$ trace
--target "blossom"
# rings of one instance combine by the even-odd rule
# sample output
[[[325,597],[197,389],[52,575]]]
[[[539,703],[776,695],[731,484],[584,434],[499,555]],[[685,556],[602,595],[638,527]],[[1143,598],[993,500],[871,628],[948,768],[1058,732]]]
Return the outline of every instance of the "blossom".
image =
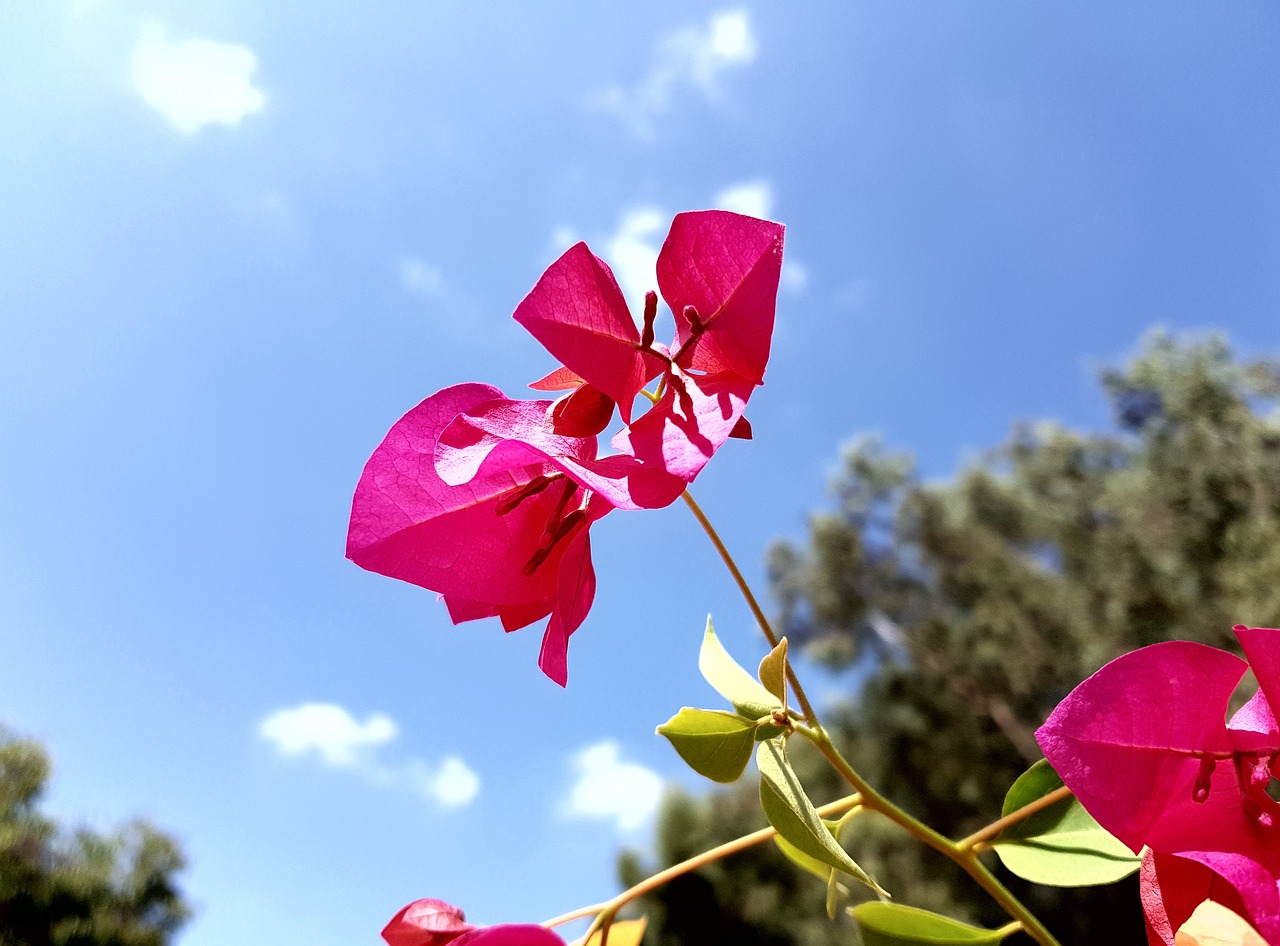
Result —
[[[497,616],[508,632],[549,617],[539,657],[540,669],[563,687],[567,679],[567,642],[586,617],[594,598],[595,578],[590,555],[589,526],[614,509],[654,509],[673,503],[727,438],[751,436],[743,413],[768,361],[782,253],[782,225],[721,211],[678,214],[657,261],[658,284],[675,315],[676,333],[671,349],[653,340],[658,295],[647,294],[643,330],[638,329],[610,269],[580,242],[551,265],[517,309],[514,316],[564,364],[531,387],[571,392],[559,400],[514,400],[486,384],[458,384],[429,397],[397,422],[366,464],[353,499],[346,555],[362,567],[439,592],[454,623]],[[609,426],[615,406],[625,426],[611,441],[616,453],[598,457],[596,435]],[[662,376],[652,407],[635,417],[634,403],[645,384]]]
[[[400,419],[368,460],[354,494],[346,555],[361,567],[440,592],[454,623],[497,615],[508,632],[550,616],[538,662],[545,674],[565,685],[568,637],[582,624],[594,598],[595,578],[590,555],[589,526],[614,507],[564,474],[558,465],[589,461],[596,454],[596,439],[555,435],[543,421],[550,402],[512,401],[489,385],[461,383],[432,395]],[[486,450],[473,471],[460,480],[445,481],[439,469],[454,473],[477,455],[472,448],[485,436],[465,424],[470,416],[498,425],[509,437]]]
[[[618,455],[591,486],[620,508],[653,508],[671,503],[730,436],[751,436],[742,414],[753,389],[762,383],[770,351],[785,229],[779,224],[721,210],[677,214],[657,259],[657,283],[675,318],[675,338],[669,347],[654,341],[657,293],[647,294],[642,329],[638,329],[610,268],[582,243],[574,245],[550,266],[513,315],[564,367],[534,385],[540,389],[573,389],[559,418],[550,418],[563,433],[599,432],[608,421],[614,403],[627,427],[611,441]],[[661,375],[662,397],[642,416],[633,422],[634,400],[645,384]],[[577,426],[584,414],[600,427]]]
[[[397,913],[382,931],[382,938],[391,946],[564,946],[564,940],[557,934],[537,924],[504,924],[488,927],[476,927],[466,922],[464,914],[460,908],[437,899],[420,899],[409,904]]]
[[[1226,652],[1195,643],[1179,641],[1156,644],[1119,657],[1082,683],[1055,710],[1036,735],[1041,747],[1066,784],[1101,825],[1136,852],[1145,845],[1156,854],[1147,884],[1149,925],[1157,904],[1186,903],[1191,889],[1207,889],[1220,881],[1240,897],[1241,912],[1269,942],[1280,942],[1280,805],[1267,794],[1280,744],[1275,708],[1280,706],[1280,629],[1236,627],[1235,631],[1250,664]],[[1254,696],[1226,723],[1229,698],[1250,665],[1260,685]],[[1158,929],[1152,932],[1152,943],[1169,942]]]

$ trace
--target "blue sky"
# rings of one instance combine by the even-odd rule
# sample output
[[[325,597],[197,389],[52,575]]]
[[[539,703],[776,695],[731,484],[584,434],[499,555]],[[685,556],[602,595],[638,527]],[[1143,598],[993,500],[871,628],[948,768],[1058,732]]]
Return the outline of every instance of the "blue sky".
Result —
[[[1126,356],[1146,328],[1223,329],[1248,353],[1280,349],[1280,15],[1273,4],[1083,3],[524,4],[378,0],[356,5],[0,0],[0,654],[0,721],[48,743],[58,765],[49,803],[62,816],[104,827],[139,813],[178,834],[192,859],[184,884],[199,910],[182,943],[372,943],[391,913],[418,895],[448,898],[482,922],[541,919],[611,895],[618,845],[647,843],[649,814],[662,778],[696,785],[652,729],[682,705],[715,705],[695,666],[706,612],[744,662],[764,652],[727,578],[684,508],[611,516],[596,527],[597,604],[572,644],[567,691],[536,671],[537,632],[451,624],[433,594],[358,570],[341,555],[351,492],[367,455],[404,410],[448,383],[482,379],[514,394],[553,363],[508,316],[546,265],[579,237],[614,265],[634,300],[673,212],[716,205],[765,213],[788,224],[786,270],[767,385],[750,401],[755,442],[731,442],[700,477],[695,491],[753,578],[771,537],[801,535],[807,511],[820,506],[839,443],[866,430],[916,451],[927,474],[942,477],[1026,416],[1105,424],[1093,369]]]

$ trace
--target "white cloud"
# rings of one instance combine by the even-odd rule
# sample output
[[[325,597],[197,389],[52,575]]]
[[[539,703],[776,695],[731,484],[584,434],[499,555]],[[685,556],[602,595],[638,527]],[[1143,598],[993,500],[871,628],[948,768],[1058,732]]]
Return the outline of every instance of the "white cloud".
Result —
[[[380,751],[397,737],[399,728],[388,715],[377,713],[369,714],[362,723],[342,706],[325,703],[310,703],[272,713],[259,723],[257,735],[273,745],[280,754],[290,757],[317,756],[324,765],[354,771],[373,786],[411,791],[446,808],[464,807],[475,798],[480,788],[480,779],[461,758],[450,754],[435,764],[415,757],[389,764],[380,760]]]
[[[237,125],[245,117],[261,110],[266,100],[263,92],[254,86],[252,80],[257,61],[255,53],[247,46],[202,39],[169,40],[161,23],[149,22],[143,26],[132,56],[131,71],[134,88],[148,105],[156,109],[180,133],[191,135],[210,124]]]
[[[551,250],[558,256],[570,247],[578,242],[580,238],[575,230],[568,226],[561,226],[553,230],[550,239]]]
[[[439,293],[443,285],[443,276],[439,268],[421,259],[414,257],[403,257],[400,264],[400,282],[406,292],[421,296],[432,296]]]
[[[328,766],[350,768],[359,766],[367,760],[369,749],[388,743],[397,735],[397,726],[391,718],[382,714],[370,714],[363,723],[359,722],[340,705],[313,703],[290,709],[280,710],[265,718],[259,725],[259,735],[276,746],[281,753],[290,756],[299,756],[314,752]]]
[[[730,186],[716,195],[713,201],[714,207],[754,217],[767,219],[771,216],[773,205],[773,196],[771,184],[764,179]]]
[[[479,776],[458,756],[447,756],[435,767],[416,761],[407,765],[405,771],[410,784],[419,794],[446,807],[461,807],[471,802],[478,793],[480,785]]]
[[[671,110],[677,94],[690,89],[712,103],[718,98],[720,77],[726,70],[750,64],[757,54],[757,45],[746,9],[715,12],[704,27],[685,27],[661,38],[653,67],[634,89],[612,86],[593,97],[596,105],[619,116],[635,136],[645,138],[653,137],[655,119]]]
[[[603,246],[603,257],[612,269],[635,316],[642,313],[645,292],[657,289],[656,262],[661,240],[670,221],[669,216],[656,207],[638,207],[624,213],[618,228]]]
[[[634,832],[650,823],[661,798],[663,783],[659,775],[646,767],[620,760],[618,743],[608,740],[583,748],[573,756],[571,763],[577,777],[561,812],[567,817],[576,818],[611,820],[619,831],[627,833]]]
[[[808,271],[801,263],[786,259],[785,254],[781,274],[781,288],[796,294],[803,292],[806,288],[808,283]]]

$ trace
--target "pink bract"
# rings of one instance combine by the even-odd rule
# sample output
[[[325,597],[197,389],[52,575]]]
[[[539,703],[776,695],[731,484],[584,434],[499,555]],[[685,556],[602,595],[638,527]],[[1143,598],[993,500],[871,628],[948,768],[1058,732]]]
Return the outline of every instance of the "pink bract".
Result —
[[[355,491],[346,554],[361,567],[441,593],[455,622],[498,616],[509,632],[550,615],[538,665],[561,686],[567,681],[567,639],[582,624],[594,596],[595,580],[590,557],[589,526],[614,507],[564,475],[555,463],[581,462],[595,457],[595,439],[555,436],[542,421],[548,402],[511,402],[497,389],[478,383],[450,387],[428,398],[398,421],[368,461]],[[440,439],[461,414],[507,409],[508,432],[515,436],[504,451],[488,451],[484,469],[448,483],[436,469]],[[450,469],[447,459],[466,448],[444,449],[442,468]],[[454,425],[463,444],[469,440],[469,431]]]
[[[547,271],[517,309],[514,317],[565,366],[533,386],[587,384],[616,402],[623,421],[630,425],[612,443],[624,459],[599,472],[615,485],[596,484],[619,508],[650,508],[671,503],[681,491],[677,482],[663,482],[659,472],[687,484],[736,429],[741,435],[750,429],[741,416],[754,387],[762,383],[771,345],[785,229],[779,224],[720,210],[677,214],[657,260],[657,282],[675,318],[676,338],[669,349],[651,338],[657,298],[647,301],[644,333],[639,332],[608,266],[581,243],[566,251]],[[661,374],[664,378],[664,399],[632,423],[633,402],[644,384]],[[566,428],[566,432],[584,432],[587,428]]]
[[[1250,663],[1215,648],[1183,641],[1156,644],[1117,658],[1081,684],[1052,713],[1036,736],[1050,763],[1098,822],[1136,852],[1145,845],[1155,852],[1202,865],[1235,890],[1244,906],[1242,913],[1270,942],[1280,942],[1280,806],[1266,794],[1280,745],[1273,701],[1280,698],[1280,629],[1236,627],[1236,633]],[[1259,682],[1259,692],[1227,722],[1228,700],[1250,664]],[[1180,870],[1176,878],[1196,877],[1194,871]],[[1165,900],[1171,895],[1165,882],[1161,882]]]
[[[432,899],[421,899],[409,904],[395,915],[382,932],[383,939],[391,946],[563,946],[564,940],[551,930],[535,924],[506,924],[478,928],[466,922],[462,910],[443,901]]]

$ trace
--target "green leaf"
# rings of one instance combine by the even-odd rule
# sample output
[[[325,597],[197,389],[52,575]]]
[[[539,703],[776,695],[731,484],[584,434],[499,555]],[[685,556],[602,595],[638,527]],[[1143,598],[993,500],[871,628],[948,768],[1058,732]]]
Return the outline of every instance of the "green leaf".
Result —
[[[1074,796],[1063,799],[1007,828],[994,840],[992,846],[1006,867],[1022,878],[1046,885],[1068,887],[1108,884],[1117,881],[1138,869],[1141,859],[1101,827]],[[1002,814],[1007,815],[1061,787],[1063,783],[1047,761],[1041,759],[1017,779],[1006,796]]]
[[[785,709],[786,699],[787,640],[784,636],[770,653],[763,658],[759,666],[758,677],[764,688],[779,700]]]
[[[888,896],[847,853],[834,837],[806,795],[799,780],[787,759],[785,737],[778,736],[761,742],[758,747],[756,757],[761,777],[760,788],[761,802],[767,819],[780,835],[805,854],[850,875],[870,887],[882,896]]]
[[[697,773],[717,782],[726,783],[735,781],[743,772],[751,756],[754,743],[755,722],[730,713],[684,707],[667,722],[658,727],[657,732],[668,739],[682,759]]]
[[[774,842],[779,849],[792,863],[825,882],[836,871],[826,863],[805,853],[779,834],[774,837]]]
[[[851,911],[858,924],[864,946],[920,946],[925,943],[934,946],[976,946],[999,943],[1007,934],[970,925],[921,909],[896,904],[872,901],[855,906]]]
[[[767,723],[759,723],[755,733],[755,740],[758,742],[778,736],[786,732],[784,728]]]
[[[770,714],[781,707],[780,701],[731,658],[718,639],[709,615],[699,657],[699,668],[705,679],[717,692],[730,701],[740,714],[754,720]]]

